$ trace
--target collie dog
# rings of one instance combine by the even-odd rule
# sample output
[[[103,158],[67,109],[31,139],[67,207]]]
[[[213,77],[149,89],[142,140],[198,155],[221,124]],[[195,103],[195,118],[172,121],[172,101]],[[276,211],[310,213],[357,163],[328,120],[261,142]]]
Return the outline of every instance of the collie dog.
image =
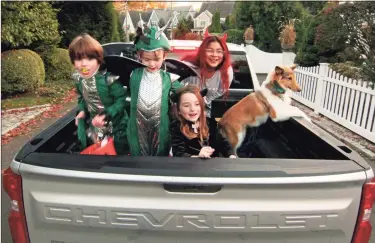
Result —
[[[227,110],[218,123],[219,130],[232,146],[235,152],[240,147],[245,137],[247,127],[256,127],[265,123],[270,118],[275,122],[283,121],[287,120],[291,117],[302,117],[310,121],[311,121],[305,113],[296,107],[291,106],[291,99],[289,96],[288,92],[300,92],[301,89],[296,80],[294,70],[297,66],[294,64],[290,66],[276,66],[274,71],[273,71],[268,74],[267,78],[260,89],[246,96],[233,106]]]

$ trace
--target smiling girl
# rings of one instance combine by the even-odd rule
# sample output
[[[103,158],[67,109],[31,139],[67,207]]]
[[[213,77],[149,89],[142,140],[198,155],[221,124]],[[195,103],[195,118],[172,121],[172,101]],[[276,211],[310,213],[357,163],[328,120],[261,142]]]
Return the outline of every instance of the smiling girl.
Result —
[[[231,65],[231,61],[229,51],[226,42],[227,35],[226,34],[222,37],[210,35],[206,29],[203,41],[198,49],[197,54],[192,55],[188,55],[182,58],[182,60],[196,71],[200,75],[197,77],[189,77],[181,82],[184,84],[187,83],[195,85],[202,89],[207,88],[208,90],[206,97],[204,97],[205,109],[206,115],[208,119],[208,125],[211,132],[210,139],[215,141],[217,127],[217,123],[214,117],[211,116],[212,101],[224,95],[228,94],[227,91],[228,91],[233,79],[233,69]]]
[[[215,99],[223,95],[228,91],[233,79],[233,69],[231,66],[231,61],[229,51],[226,42],[226,34],[224,37],[212,36],[206,31],[204,39],[198,49],[197,54],[192,55],[188,55],[182,58],[183,61],[194,69],[201,76],[195,77],[190,77],[182,81],[182,82],[196,85],[202,89],[207,87],[208,91],[207,95],[204,99],[206,112],[207,117],[211,117],[211,102]]]
[[[180,157],[190,157],[211,158],[215,152],[215,148],[211,145],[213,141],[209,137],[209,130],[204,112],[204,102],[198,87],[194,85],[188,85],[178,90],[176,95],[177,111],[176,115],[177,119],[172,122],[171,127],[172,150],[173,156]],[[216,142],[220,146],[220,151],[225,157],[236,158],[236,157],[230,144],[222,137],[220,133],[217,133]]]
[[[72,63],[76,70],[73,75],[76,85],[78,96],[78,102],[79,112],[74,121],[78,127],[78,137],[82,148],[86,148],[90,143],[94,143],[98,141],[106,135],[113,136],[116,153],[121,154],[125,153],[127,144],[126,135],[126,128],[128,116],[125,110],[125,92],[117,76],[112,75],[104,69],[101,69],[103,62],[103,49],[99,42],[87,34],[82,34],[75,38],[71,43],[69,47],[69,55]],[[88,128],[92,134],[88,140],[86,132]],[[81,121],[87,118],[86,121],[92,121],[88,124]]]

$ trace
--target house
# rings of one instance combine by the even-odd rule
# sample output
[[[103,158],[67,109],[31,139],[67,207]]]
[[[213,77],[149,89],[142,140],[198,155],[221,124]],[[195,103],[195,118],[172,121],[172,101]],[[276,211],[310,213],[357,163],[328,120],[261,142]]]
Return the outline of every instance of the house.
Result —
[[[227,1],[219,1],[217,2],[206,2],[202,3],[200,10],[196,15],[195,17],[197,17],[201,12],[208,11],[213,15],[217,11],[221,12],[220,13],[220,18],[223,18],[225,21],[225,18],[231,14],[234,8],[235,2]]]
[[[129,11],[127,19],[125,17],[125,13],[120,15],[120,20],[122,24],[124,32],[127,25],[129,33],[135,34],[137,27],[138,23],[140,20],[140,13],[142,19],[146,24],[151,26],[154,25],[160,25],[161,19],[164,25],[166,24],[172,15],[172,11],[179,14],[173,18],[172,22],[168,26],[166,30],[167,33],[170,33],[172,28],[176,28],[179,21],[190,16],[193,18],[196,12],[194,10],[192,6],[179,6],[177,7],[173,7],[172,10],[170,8],[162,9],[155,9],[147,11]]]
[[[203,34],[206,28],[211,25],[213,16],[208,10],[202,12],[194,18],[194,27],[192,30],[193,33],[202,34]]]
[[[211,25],[212,21],[213,14],[217,11],[221,12],[220,13],[220,22],[222,23],[225,21],[226,17],[230,15],[233,11],[235,2],[231,2],[221,1],[219,2],[204,2],[201,6],[200,11],[195,15],[194,20],[194,27],[192,31],[199,34],[203,34],[207,27]]]
[[[179,13],[178,18],[179,21],[183,19],[188,19],[189,17],[189,16],[193,19],[194,19],[196,12],[193,8],[192,6],[175,6],[177,7],[173,7],[173,11],[177,11],[175,12]]]
[[[126,15],[126,12],[120,14],[119,19],[120,23],[122,23],[122,29],[125,33],[126,28],[127,29],[129,34],[135,34],[136,32],[137,27],[138,23],[140,20],[139,14],[141,14],[142,18],[142,19],[147,25],[148,21],[152,21],[151,22],[156,18],[153,16],[152,17],[152,12],[131,11],[130,11],[128,11]]]
[[[130,17],[133,27],[134,25],[134,30],[128,32],[131,33],[135,33],[136,29],[137,29],[138,23],[140,20],[140,15],[145,24],[149,24],[149,22],[155,24],[155,21],[157,21],[157,17],[154,16],[156,15],[153,15],[152,11],[129,11],[128,13]]]
[[[126,15],[126,13],[121,13],[119,17],[120,23],[122,23],[122,29],[125,33],[126,29],[127,29],[129,33],[135,33],[136,29],[136,24],[133,24],[133,22],[129,13],[129,11]]]

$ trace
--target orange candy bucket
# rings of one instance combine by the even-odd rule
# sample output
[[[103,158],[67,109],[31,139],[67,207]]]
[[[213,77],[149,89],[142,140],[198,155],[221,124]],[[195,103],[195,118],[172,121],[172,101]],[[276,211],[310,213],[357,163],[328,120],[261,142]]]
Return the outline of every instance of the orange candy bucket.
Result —
[[[114,140],[111,136],[109,139],[108,137],[108,142],[104,145],[102,147],[102,143],[100,142],[93,144],[83,150],[80,154],[95,155],[117,155],[114,145]]]

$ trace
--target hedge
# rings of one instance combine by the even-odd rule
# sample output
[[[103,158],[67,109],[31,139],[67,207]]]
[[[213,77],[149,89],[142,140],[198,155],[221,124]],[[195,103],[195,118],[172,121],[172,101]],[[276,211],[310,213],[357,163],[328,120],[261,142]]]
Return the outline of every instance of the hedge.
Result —
[[[244,43],[243,34],[244,34],[244,30],[234,29],[230,29],[224,32],[227,33],[228,36],[227,41],[229,43],[241,44]]]
[[[28,92],[37,90],[40,86],[44,84],[45,74],[43,61],[38,54],[30,50],[24,49],[19,50],[12,50],[1,53],[1,57],[2,65],[1,64],[2,80],[1,82],[2,86],[2,93],[7,94],[11,94]]]
[[[69,57],[69,53],[67,49],[57,48],[53,48],[45,51],[41,53],[45,65],[46,71],[46,82],[72,82],[71,73],[72,75],[73,67]]]

